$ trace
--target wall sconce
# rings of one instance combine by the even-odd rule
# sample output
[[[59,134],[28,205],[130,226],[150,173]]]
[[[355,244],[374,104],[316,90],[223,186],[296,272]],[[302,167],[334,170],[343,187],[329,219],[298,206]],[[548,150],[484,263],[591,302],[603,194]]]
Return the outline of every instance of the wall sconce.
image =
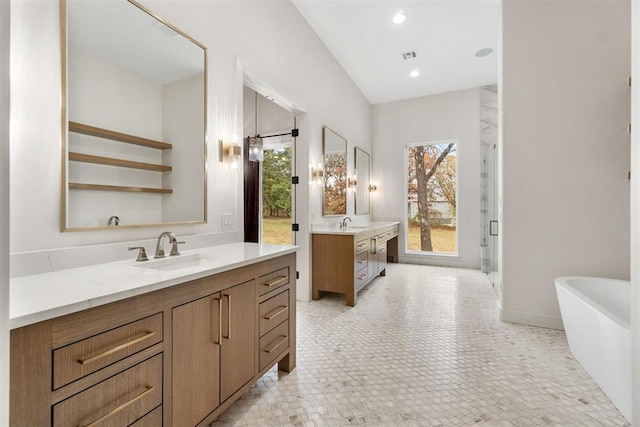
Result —
[[[263,161],[263,139],[258,136],[253,137],[249,137],[249,161],[255,162],[259,162]]]
[[[312,168],[312,181],[316,183],[316,184],[320,186],[323,185],[324,177],[324,171],[322,167],[322,164],[318,163],[317,168]]]
[[[242,148],[239,144],[233,143],[226,143],[219,139],[219,162],[229,162],[231,169],[237,169],[238,167],[239,161],[242,155]]]
[[[347,185],[348,189],[355,192],[357,187],[357,170],[354,170],[354,171],[353,175],[349,178],[347,178]]]
[[[377,190],[377,186],[372,184],[370,184],[369,187],[369,191],[371,192],[375,192]]]

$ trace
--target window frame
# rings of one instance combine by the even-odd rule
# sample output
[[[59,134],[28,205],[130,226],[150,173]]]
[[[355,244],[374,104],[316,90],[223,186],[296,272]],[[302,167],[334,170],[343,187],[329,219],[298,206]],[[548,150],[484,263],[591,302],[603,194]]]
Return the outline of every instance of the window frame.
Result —
[[[406,256],[413,257],[459,258],[460,242],[460,225],[459,221],[460,203],[460,147],[459,140],[455,138],[449,139],[435,140],[424,142],[415,142],[405,144],[404,153],[404,170],[403,174],[404,178],[404,198],[403,217],[401,223],[405,225],[404,240],[404,252]],[[431,145],[445,145],[451,143],[455,144],[456,162],[456,208],[455,219],[456,223],[455,252],[450,253],[415,250],[409,250],[409,209],[408,205],[409,195],[408,181],[409,149],[413,147]]]

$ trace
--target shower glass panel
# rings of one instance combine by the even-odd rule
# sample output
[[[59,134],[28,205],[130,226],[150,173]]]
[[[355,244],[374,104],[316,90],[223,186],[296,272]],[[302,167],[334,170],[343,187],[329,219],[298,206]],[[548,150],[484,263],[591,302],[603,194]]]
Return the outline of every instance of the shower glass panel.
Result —
[[[481,266],[482,272],[486,273],[490,281],[498,293],[498,247],[499,242],[498,237],[499,232],[498,225],[498,115],[498,89],[496,85],[489,85],[481,88],[480,93],[481,131],[481,237]]]

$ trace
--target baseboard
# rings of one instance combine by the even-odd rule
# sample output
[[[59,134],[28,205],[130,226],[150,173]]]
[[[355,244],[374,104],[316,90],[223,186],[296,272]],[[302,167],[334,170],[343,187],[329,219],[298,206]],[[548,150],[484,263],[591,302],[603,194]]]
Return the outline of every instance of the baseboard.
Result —
[[[479,270],[480,268],[479,262],[461,260],[459,256],[455,255],[400,255],[398,258],[398,262],[404,264],[410,264],[434,266],[456,268],[474,269]]]
[[[564,330],[561,316],[555,316],[512,310],[508,310],[500,307],[499,310],[500,316],[500,320],[506,322],[527,325],[546,328],[560,330]]]

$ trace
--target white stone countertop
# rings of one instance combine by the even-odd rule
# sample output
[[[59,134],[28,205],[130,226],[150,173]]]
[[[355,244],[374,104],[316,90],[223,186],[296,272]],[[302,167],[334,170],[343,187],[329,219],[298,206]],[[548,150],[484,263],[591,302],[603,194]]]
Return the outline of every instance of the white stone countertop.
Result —
[[[207,276],[252,264],[298,251],[296,246],[249,243],[240,242],[185,251],[179,256],[141,262],[134,261],[136,253],[132,252],[133,259],[19,277],[10,279],[10,328],[13,329],[146,293]]]
[[[323,234],[346,235],[356,235],[362,233],[370,233],[370,232],[391,226],[398,225],[399,221],[377,221],[364,224],[353,224],[355,225],[348,224],[345,230],[341,230],[336,227],[321,225],[314,225],[311,230],[311,234]]]

